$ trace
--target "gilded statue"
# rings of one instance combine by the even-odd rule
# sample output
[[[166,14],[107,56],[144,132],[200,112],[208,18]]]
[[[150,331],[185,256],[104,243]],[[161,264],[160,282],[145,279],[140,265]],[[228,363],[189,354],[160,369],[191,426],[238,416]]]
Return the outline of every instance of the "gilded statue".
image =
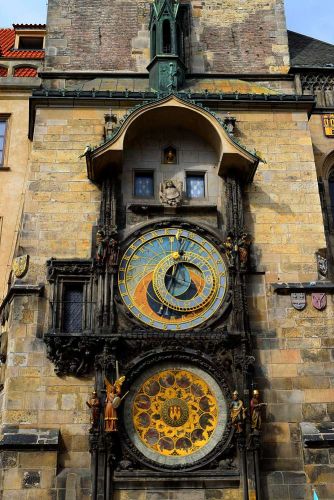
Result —
[[[177,181],[173,179],[168,179],[161,183],[159,193],[160,200],[162,204],[167,205],[174,207],[180,205],[182,201],[182,197],[183,185],[182,181]]]
[[[233,264],[235,252],[235,247],[232,236],[230,235],[228,236],[227,236],[226,240],[223,244],[223,245],[225,249],[225,253],[228,259],[229,263],[229,264]]]
[[[89,408],[90,408],[91,412],[91,417],[90,421],[92,425],[92,429],[97,429],[99,424],[100,410],[100,401],[98,397],[97,396],[97,392],[94,390],[91,397],[86,403]]]
[[[254,389],[253,393],[253,397],[250,403],[251,421],[251,426],[252,430],[260,431],[261,430],[262,422],[262,410],[268,405],[265,403],[260,403],[259,398],[259,391]]]
[[[117,432],[118,428],[117,423],[118,418],[117,415],[117,409],[124,398],[126,394],[121,398],[121,387],[125,380],[125,376],[120,376],[113,384],[109,382],[107,378],[105,378],[106,393],[106,397],[104,411],[104,427],[106,432]]]
[[[242,433],[243,431],[245,421],[246,417],[246,408],[244,408],[244,404],[242,400],[239,397],[238,391],[234,391],[232,397],[232,401],[230,407],[230,412],[232,423],[232,424],[235,428],[237,433]]]

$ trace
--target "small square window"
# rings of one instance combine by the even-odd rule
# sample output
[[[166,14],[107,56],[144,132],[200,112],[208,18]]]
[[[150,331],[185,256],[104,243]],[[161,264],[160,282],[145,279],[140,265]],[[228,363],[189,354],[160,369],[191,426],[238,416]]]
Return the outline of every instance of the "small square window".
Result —
[[[43,49],[44,38],[40,36],[20,36],[19,38],[18,49],[23,50],[39,50]]]
[[[204,198],[205,196],[205,174],[189,173],[186,177],[186,189],[187,197],[191,199],[195,199]]]
[[[6,135],[7,121],[6,119],[1,119],[0,117],[0,166],[3,166],[4,160],[5,140]]]
[[[141,198],[150,198],[154,197],[154,175],[152,171],[137,171],[134,175],[134,196]]]

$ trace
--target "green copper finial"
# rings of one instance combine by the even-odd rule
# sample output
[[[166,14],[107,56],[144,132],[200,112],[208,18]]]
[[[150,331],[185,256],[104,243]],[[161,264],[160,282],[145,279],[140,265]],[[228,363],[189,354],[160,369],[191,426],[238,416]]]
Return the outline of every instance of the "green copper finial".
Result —
[[[154,0],[151,9],[150,24],[149,24],[151,44],[151,62],[148,67],[150,74],[150,84],[153,89],[159,91],[171,91],[178,90],[183,84],[185,75],[184,52],[184,38],[182,22],[180,14],[180,7],[179,0]]]

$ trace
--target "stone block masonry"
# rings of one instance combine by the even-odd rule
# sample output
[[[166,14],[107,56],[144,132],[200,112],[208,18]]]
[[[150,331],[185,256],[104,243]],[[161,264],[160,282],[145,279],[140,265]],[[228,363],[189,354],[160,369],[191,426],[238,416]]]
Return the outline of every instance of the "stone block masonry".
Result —
[[[99,0],[98,5],[87,0],[50,0],[48,14],[48,35],[46,49],[45,69],[55,71],[59,70],[116,71],[146,72],[146,68],[150,61],[149,38],[148,26],[150,2],[141,0]],[[203,1],[193,0],[190,3],[190,31],[186,38],[189,49],[189,55],[186,64],[189,72],[212,73],[288,73],[289,60],[283,0],[250,0],[246,2],[238,2],[234,0],[207,0]]]

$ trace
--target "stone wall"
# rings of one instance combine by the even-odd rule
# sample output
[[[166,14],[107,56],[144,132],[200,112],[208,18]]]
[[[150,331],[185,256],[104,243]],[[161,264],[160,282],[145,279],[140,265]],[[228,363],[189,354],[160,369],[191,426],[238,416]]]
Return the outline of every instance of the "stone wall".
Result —
[[[334,311],[331,296],[326,311],[316,311],[309,301],[304,312],[293,309],[288,295],[276,295],[271,284],[280,282],[313,281],[317,278],[314,252],[325,245],[322,220],[310,132],[306,112],[267,110],[260,111],[231,110],[237,118],[236,136],[246,145],[257,149],[267,163],[261,163],[253,183],[246,192],[246,225],[254,237],[253,260],[258,273],[250,278],[249,299],[252,324],[258,366],[256,377],[268,407],[268,421],[264,429],[263,469],[267,471],[268,498],[277,498],[277,492],[284,490],[286,498],[296,499],[303,491],[309,493],[308,481],[321,486],[323,491],[331,492],[328,476],[316,475],[304,463],[304,454],[299,432],[299,421],[333,419],[333,402],[334,397],[331,329],[333,325]],[[50,258],[89,258],[91,254],[91,229],[97,222],[101,192],[99,188],[87,179],[85,160],[79,158],[87,143],[98,144],[102,136],[105,109],[50,109],[38,109],[20,244],[31,254],[31,266],[25,281],[32,283],[46,282],[45,261]],[[47,330],[48,314],[47,300],[36,297],[15,297],[7,329],[10,355],[7,362],[5,387],[2,396],[2,424],[19,425],[23,428],[44,427],[61,429],[62,443],[58,458],[59,465],[67,471],[77,469],[88,471],[90,460],[87,440],[90,417],[85,404],[94,380],[71,377],[58,378],[54,373],[53,366],[47,359],[41,335]],[[211,496],[197,498],[219,498],[220,492],[213,492]],[[50,489],[55,487],[51,480]]]
[[[7,284],[8,278],[11,268],[12,260],[16,245],[17,235],[21,217],[25,185],[25,179],[30,148],[30,144],[27,137],[28,121],[28,110],[29,106],[28,102],[30,91],[17,93],[13,99],[13,93],[2,91],[0,94],[0,101],[1,113],[8,116],[8,123],[5,147],[5,155],[4,168],[0,168],[0,301],[7,291]]]
[[[149,19],[149,1],[100,0],[97,8],[95,3],[84,0],[50,0],[48,10],[48,33],[46,43],[46,70],[83,70],[134,71],[145,72],[150,59],[148,23]],[[289,65],[289,58],[283,0],[250,0],[237,5],[234,0],[201,1],[192,0],[190,12],[189,59],[187,63],[189,72],[256,73],[286,73]],[[248,63],[252,60],[251,69]]]

